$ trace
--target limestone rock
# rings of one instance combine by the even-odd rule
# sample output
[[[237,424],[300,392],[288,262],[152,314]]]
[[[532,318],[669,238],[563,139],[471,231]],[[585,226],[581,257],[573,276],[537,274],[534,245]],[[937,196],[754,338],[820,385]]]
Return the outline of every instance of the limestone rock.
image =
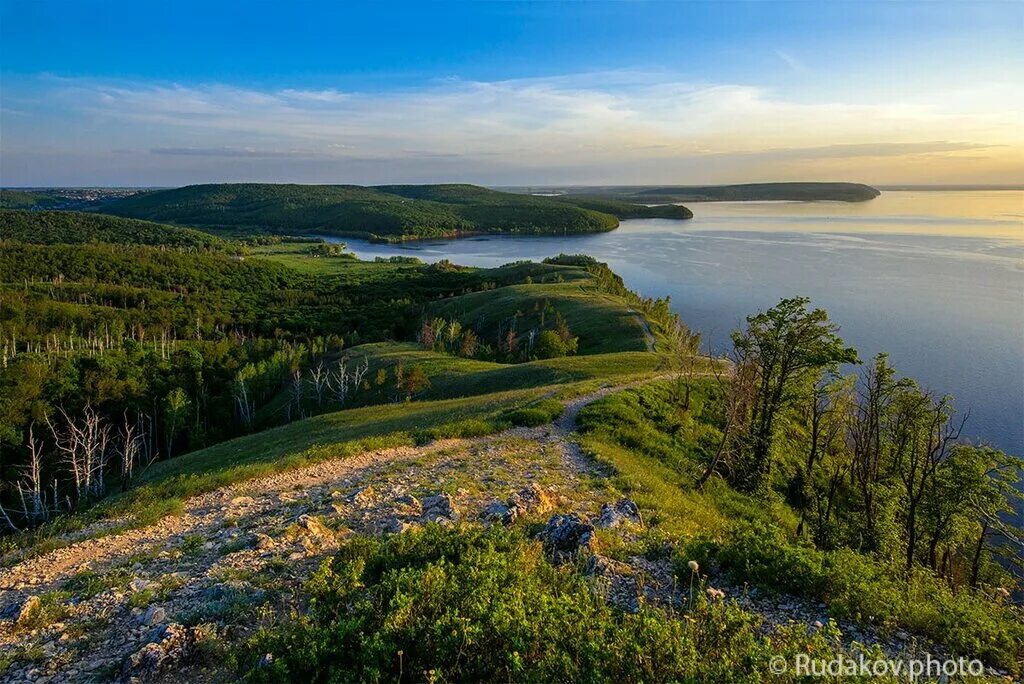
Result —
[[[146,590],[152,583],[142,578],[135,578],[131,580],[129,586],[132,591],[137,593]]]
[[[317,517],[304,514],[298,517],[296,526],[290,530],[289,536],[293,538],[297,536],[308,553],[315,553],[338,546],[338,541],[333,531],[329,528]]]
[[[481,519],[490,524],[496,524],[509,525],[513,523],[518,514],[512,509],[504,503],[500,501],[494,501],[485,507],[481,513]]]
[[[643,525],[642,518],[638,507],[635,502],[627,498],[623,498],[612,504],[606,503],[602,505],[599,515],[592,521],[597,528],[616,528],[624,524]]]
[[[511,496],[508,502],[508,508],[517,511],[517,515],[528,513],[546,513],[555,509],[555,503],[552,497],[542,488],[534,483],[532,483]]]
[[[305,533],[313,537],[326,540],[335,538],[332,530],[325,525],[318,517],[303,514],[298,519],[299,524],[305,529]]]
[[[638,612],[640,608],[640,592],[633,568],[627,564],[595,553],[587,562],[586,573],[592,580],[592,589],[615,607],[628,612]]]
[[[583,522],[577,515],[562,515],[558,514],[551,517],[543,530],[538,534],[538,538],[542,539],[546,549],[556,563],[564,562],[576,556],[589,553],[597,553],[598,545],[594,527],[588,523]]]
[[[195,628],[187,628],[181,625],[172,623],[158,632],[157,641],[149,643],[130,656],[125,662],[122,669],[122,679],[129,681],[136,679],[145,681],[156,679],[190,659],[196,651],[196,647],[206,637],[205,633]]]
[[[162,623],[166,617],[166,610],[160,606],[152,605],[147,610],[140,620],[142,625],[153,626]]]
[[[383,533],[390,534],[400,534],[418,526],[412,522],[403,520],[395,516],[389,516],[380,522],[379,528]]]
[[[397,514],[415,517],[419,517],[423,512],[423,507],[420,501],[413,496],[409,495],[403,495],[395,499],[393,503],[395,509],[395,513]]]
[[[262,551],[274,550],[276,543],[270,536],[258,532],[254,534],[256,541],[256,548]]]
[[[442,493],[424,498],[422,502],[423,512],[421,516],[424,522],[435,522],[443,524],[451,524],[459,521],[461,516],[458,509],[450,495]]]
[[[22,604],[17,614],[16,623],[20,625],[25,623],[41,610],[41,602],[38,596],[29,596]]]
[[[365,507],[371,505],[377,497],[377,494],[372,485],[368,485],[359,489],[358,489],[351,495],[350,500],[353,505],[360,507]]]
[[[531,484],[515,493],[505,502],[495,501],[488,505],[481,513],[481,519],[491,524],[497,524],[510,525],[520,516],[530,513],[547,513],[555,508],[555,501],[549,493],[535,483]]]

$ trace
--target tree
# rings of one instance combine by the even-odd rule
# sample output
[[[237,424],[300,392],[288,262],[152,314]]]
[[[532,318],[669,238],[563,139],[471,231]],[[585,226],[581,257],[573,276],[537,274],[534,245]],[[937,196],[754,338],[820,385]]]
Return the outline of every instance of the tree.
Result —
[[[676,320],[669,333],[670,360],[676,381],[678,399],[684,410],[689,410],[690,406],[691,387],[696,371],[701,343],[701,334],[694,331],[680,321]]]
[[[329,371],[327,366],[323,359],[320,359],[310,367],[310,380],[318,406],[322,406],[324,394],[327,389],[329,376]]]
[[[876,550],[882,546],[879,519],[882,508],[879,502],[887,496],[887,475],[891,468],[890,446],[892,442],[889,435],[893,401],[906,380],[895,380],[895,370],[888,364],[888,355],[881,353],[876,356],[872,364],[861,373],[856,390],[858,397],[849,420],[848,437],[852,454],[851,472],[860,497],[863,515],[864,550]]]
[[[232,388],[232,392],[238,416],[247,430],[251,430],[255,416],[255,404],[250,391],[250,384],[256,375],[256,368],[251,364],[246,364],[236,375]]]
[[[715,473],[721,474],[720,469],[724,465],[732,467],[736,458],[737,440],[736,436],[745,433],[754,394],[755,369],[752,363],[735,356],[728,365],[708,352],[707,360],[709,369],[721,392],[723,399],[723,411],[721,436],[715,452],[696,484],[700,490]]]
[[[816,384],[811,393],[804,401],[804,419],[809,443],[805,463],[794,479],[794,489],[798,490],[797,506],[801,513],[796,535],[801,535],[813,504],[819,512],[816,538],[821,539],[831,515],[841,473],[845,473],[848,460],[841,452],[846,452],[846,445],[841,438],[844,431],[850,383],[844,379],[837,379],[833,376],[827,376]],[[824,502],[820,501],[818,495],[821,489],[825,490]]]
[[[856,350],[845,346],[838,334],[838,328],[823,309],[807,310],[808,297],[782,299],[773,309],[747,317],[747,330],[733,332],[732,339],[737,355],[753,364],[756,372],[755,397],[744,448],[746,460],[739,485],[750,491],[758,490],[767,484],[772,464],[772,453],[777,427],[783,412],[794,404],[802,389],[818,379],[824,370],[834,368],[843,363],[854,363],[858,361]]]
[[[462,332],[462,327],[461,323],[455,320],[453,320],[447,325],[448,348],[454,352],[456,348],[456,343]]]
[[[404,377],[403,389],[408,400],[424,391],[430,387],[430,380],[421,366],[416,365],[409,368]]]
[[[422,346],[428,349],[433,349],[437,340],[437,331],[433,323],[424,319],[419,335],[419,339]]]
[[[165,440],[168,459],[173,456],[173,447],[175,438],[187,418],[191,403],[189,398],[184,389],[176,387],[167,394],[164,403],[165,431]]]
[[[950,396],[935,399],[927,393],[918,391],[915,384],[905,386],[897,398],[894,409],[893,447],[897,472],[903,487],[904,501],[905,559],[907,570],[913,566],[918,544],[918,517],[923,497],[933,487],[936,471],[947,455],[950,448],[959,437],[967,417],[956,423],[953,419],[953,410]]]
[[[563,357],[567,355],[566,345],[558,333],[552,330],[546,330],[539,333],[534,348],[534,353],[538,359],[545,359]]]
[[[476,355],[479,344],[478,336],[472,330],[466,329],[462,335],[459,353],[462,357],[471,358]]]

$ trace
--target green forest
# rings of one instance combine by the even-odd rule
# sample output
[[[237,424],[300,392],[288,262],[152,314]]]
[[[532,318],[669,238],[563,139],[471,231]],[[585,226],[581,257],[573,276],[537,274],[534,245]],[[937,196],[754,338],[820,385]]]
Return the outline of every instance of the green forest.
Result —
[[[684,219],[693,216],[683,207],[649,207],[625,202],[561,199],[499,192],[474,185],[359,186],[323,185],[215,184],[142,193],[106,204],[102,211],[126,217],[237,232],[241,231],[292,234],[315,234],[356,237],[387,241],[484,233],[572,234],[607,231],[616,228],[620,218],[650,217]]]

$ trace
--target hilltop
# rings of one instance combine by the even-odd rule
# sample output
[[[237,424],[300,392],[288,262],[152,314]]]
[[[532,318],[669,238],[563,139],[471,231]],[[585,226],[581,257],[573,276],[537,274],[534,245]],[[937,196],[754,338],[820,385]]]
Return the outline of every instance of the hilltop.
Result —
[[[255,231],[289,234],[311,233],[391,241],[482,233],[568,234],[608,231],[618,226],[619,218],[644,216],[688,218],[685,209],[669,211],[622,202],[595,203],[585,199],[578,201],[504,193],[472,185],[413,185],[368,187],[345,185],[212,184],[143,193],[109,203],[103,210],[121,216],[238,232]]]

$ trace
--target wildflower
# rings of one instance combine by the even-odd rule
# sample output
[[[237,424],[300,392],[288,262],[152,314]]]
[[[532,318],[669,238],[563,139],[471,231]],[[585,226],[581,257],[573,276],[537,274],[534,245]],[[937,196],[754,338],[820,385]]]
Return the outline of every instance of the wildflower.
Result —
[[[706,591],[709,597],[713,599],[720,600],[724,599],[725,595],[725,592],[719,589],[712,587],[708,587]]]
[[[813,626],[817,629],[821,629],[823,626],[823,624],[820,620],[816,620],[813,624]]]
[[[695,573],[699,571],[699,566],[698,562],[694,560],[690,560],[688,563],[688,566],[691,571]]]

